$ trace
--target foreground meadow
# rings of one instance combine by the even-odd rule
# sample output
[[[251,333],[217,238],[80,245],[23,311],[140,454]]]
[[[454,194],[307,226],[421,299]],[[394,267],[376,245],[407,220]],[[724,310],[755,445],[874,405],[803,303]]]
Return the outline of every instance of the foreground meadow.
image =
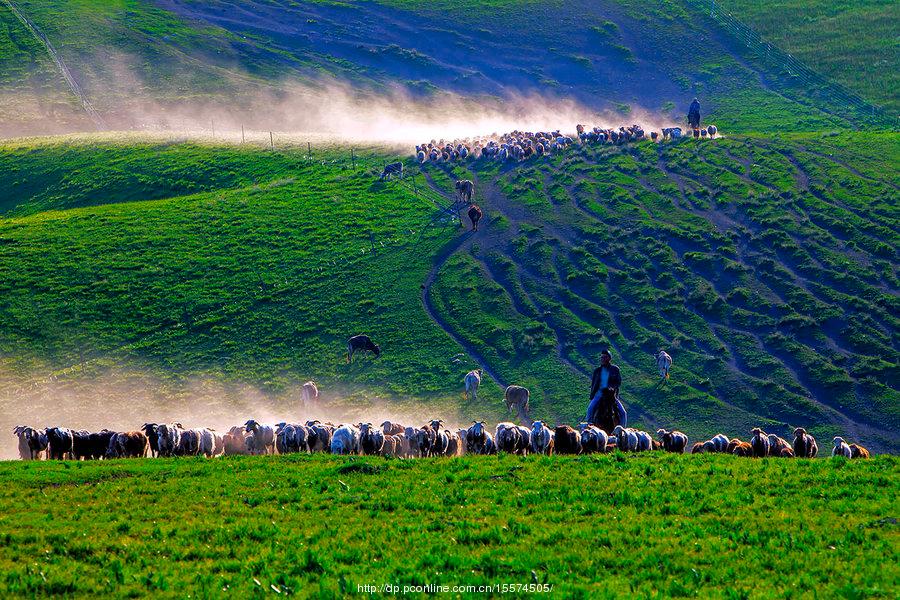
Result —
[[[897,520],[900,483],[897,457],[879,456],[870,461],[818,460],[741,460],[730,456],[612,455],[590,457],[467,457],[449,460],[388,461],[378,458],[343,459],[324,455],[93,462],[0,463],[0,594],[6,596],[87,595],[209,597],[227,591],[240,597],[268,594],[334,597],[357,593],[359,585],[553,584],[552,596],[607,598],[630,592],[638,597],[810,598],[810,590],[825,598],[896,598],[900,576]]]

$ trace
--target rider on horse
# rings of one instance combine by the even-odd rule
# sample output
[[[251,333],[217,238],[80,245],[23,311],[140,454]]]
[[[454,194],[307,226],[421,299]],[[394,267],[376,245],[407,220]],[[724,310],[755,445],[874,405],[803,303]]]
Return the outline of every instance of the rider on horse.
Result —
[[[586,421],[597,425],[604,429],[600,416],[603,411],[601,404],[605,396],[611,400],[614,399],[615,407],[608,407],[615,411],[616,424],[627,427],[627,414],[619,396],[619,389],[621,385],[621,376],[619,367],[611,363],[611,354],[609,350],[604,350],[601,354],[601,366],[595,369],[592,377],[590,397],[590,403],[587,410]]]

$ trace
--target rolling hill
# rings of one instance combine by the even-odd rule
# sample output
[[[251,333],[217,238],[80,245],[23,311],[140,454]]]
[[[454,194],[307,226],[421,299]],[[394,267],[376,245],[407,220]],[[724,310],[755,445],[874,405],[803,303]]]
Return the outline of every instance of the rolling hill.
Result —
[[[81,424],[86,406],[105,407],[116,424],[130,421],[136,404],[162,419],[177,405],[224,425],[252,408],[273,415],[296,409],[296,384],[314,376],[343,414],[419,415],[420,404],[459,420],[503,417],[501,387],[516,381],[532,388],[535,417],[575,421],[583,411],[585,381],[601,347],[612,346],[628,382],[625,393],[635,423],[647,428],[677,424],[697,439],[723,429],[739,433],[760,422],[784,435],[792,425],[810,425],[820,437],[842,432],[879,450],[898,450],[897,286],[897,133],[879,130],[891,117],[841,103],[847,91],[777,62],[780,50],[747,47],[705,3],[569,2],[258,2],[17,0],[0,10],[0,122],[7,133],[93,128],[48,51],[64,63],[107,127],[170,128],[188,124],[228,129],[229,142],[191,141],[182,135],[105,134],[4,142],[0,152],[0,259],[4,293],[0,310],[0,375],[5,393],[4,424],[17,420],[17,406]],[[403,99],[396,113],[411,115],[452,95],[468,103],[454,111],[476,120],[482,108],[534,106],[552,114],[563,98],[604,114],[603,121],[679,122],[684,99],[696,93],[725,136],[716,140],[609,148],[580,147],[564,155],[515,166],[484,162],[445,166],[406,164],[417,176],[405,183],[376,183],[374,174],[397,150],[315,142],[311,157],[302,137],[280,134],[264,140],[250,126],[286,131],[309,125],[309,103],[295,103],[298,94],[328,106],[333,83],[354,99],[337,121],[350,129],[374,98]],[[483,232],[462,235],[439,206],[448,203],[455,177],[473,177],[488,217]],[[375,334],[387,350],[380,361],[340,364],[345,338],[362,330]],[[477,364],[487,369],[489,380],[477,404],[458,400],[460,375]],[[673,350],[678,375],[669,386],[657,386],[650,357],[660,346]],[[866,60],[868,38],[858,35],[843,72]],[[735,1],[723,7],[752,23],[760,14]],[[852,11],[876,20],[882,6],[873,1]],[[249,143],[233,144],[240,124],[248,125]],[[891,107],[870,89],[855,87],[856,92]],[[804,58],[819,64],[811,45]]]
[[[624,394],[635,423],[649,429],[677,425],[696,438],[722,430],[745,432],[760,422],[779,434],[804,424],[822,437],[841,432],[881,450],[897,450],[896,189],[897,144],[893,133],[743,137],[607,148],[586,146],[556,157],[514,165],[479,160],[455,169],[428,165],[406,182],[378,182],[374,175],[385,151],[341,148],[268,148],[110,136],[9,142],[0,147],[0,168],[14,175],[1,184],[0,259],[4,288],[0,333],[7,420],[18,420],[14,406],[25,403],[75,424],[92,419],[80,400],[69,407],[54,397],[75,395],[94,406],[123,404],[116,421],[211,410],[223,424],[247,411],[249,386],[271,414],[296,409],[296,385],[313,376],[340,410],[357,415],[438,412],[459,420],[503,417],[500,386],[515,382],[530,386],[535,417],[573,421],[584,411],[588,375],[602,347],[612,346],[626,379]],[[448,202],[454,178],[473,176],[487,217],[482,232],[465,234],[437,205]],[[382,359],[342,363],[345,338],[365,330],[386,348]],[[466,370],[480,364],[491,376],[477,403],[459,401],[460,380]],[[676,373],[671,384],[659,387],[652,356],[660,346],[675,354]]]

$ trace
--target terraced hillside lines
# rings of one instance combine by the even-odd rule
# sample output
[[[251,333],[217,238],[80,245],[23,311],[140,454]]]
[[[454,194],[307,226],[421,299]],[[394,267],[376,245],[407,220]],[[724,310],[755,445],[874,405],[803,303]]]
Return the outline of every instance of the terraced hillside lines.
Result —
[[[896,522],[900,489],[898,457],[878,456],[869,461],[740,459],[721,455],[679,456],[657,453],[629,456],[618,454],[577,457],[468,457],[403,461],[311,455],[130,460],[72,463],[0,463],[0,591],[6,596],[67,596],[220,595],[222,589],[242,597],[269,594],[338,598],[353,594],[357,585],[380,581],[399,585],[496,585],[498,581],[551,583],[554,596],[582,599],[619,597],[624,588],[641,597],[804,597],[811,588],[828,597],[893,598],[899,573]],[[408,542],[404,544],[372,544],[371,521]],[[584,552],[586,538],[594,543]]]
[[[434,282],[446,322],[493,363],[506,363],[517,382],[536,372],[553,374],[532,382],[545,403],[558,392],[548,390],[548,381],[564,381],[564,394],[538,407],[538,416],[579,418],[586,400],[586,379],[604,345],[612,347],[626,379],[624,393],[639,423],[649,428],[688,421],[703,435],[728,426],[743,431],[757,422],[786,433],[790,426],[815,422],[821,435],[842,431],[890,449],[897,446],[898,403],[896,254],[899,242],[894,138],[890,134],[871,136],[797,136],[772,139],[738,138],[614,149],[583,148],[558,157],[499,168],[496,163],[474,163],[490,228],[457,246]],[[659,385],[652,356],[662,346],[675,353],[677,375],[668,385]],[[850,162],[825,157],[852,155]],[[555,369],[543,363],[551,355]],[[460,309],[450,299],[462,297]]]

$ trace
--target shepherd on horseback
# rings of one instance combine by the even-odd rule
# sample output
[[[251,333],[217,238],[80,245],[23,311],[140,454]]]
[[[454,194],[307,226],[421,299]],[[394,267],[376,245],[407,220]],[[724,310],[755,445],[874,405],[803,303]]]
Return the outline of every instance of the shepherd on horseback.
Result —
[[[621,376],[619,367],[611,363],[611,353],[608,349],[601,352],[601,366],[595,369],[592,378],[590,395],[591,399],[587,410],[586,421],[598,426],[609,434],[611,434],[616,425],[627,426],[627,413],[619,397],[619,389],[621,385]]]
[[[698,129],[700,125],[701,118],[700,109],[700,104],[697,98],[695,97],[689,107],[688,114],[688,120],[690,127],[694,129]]]

